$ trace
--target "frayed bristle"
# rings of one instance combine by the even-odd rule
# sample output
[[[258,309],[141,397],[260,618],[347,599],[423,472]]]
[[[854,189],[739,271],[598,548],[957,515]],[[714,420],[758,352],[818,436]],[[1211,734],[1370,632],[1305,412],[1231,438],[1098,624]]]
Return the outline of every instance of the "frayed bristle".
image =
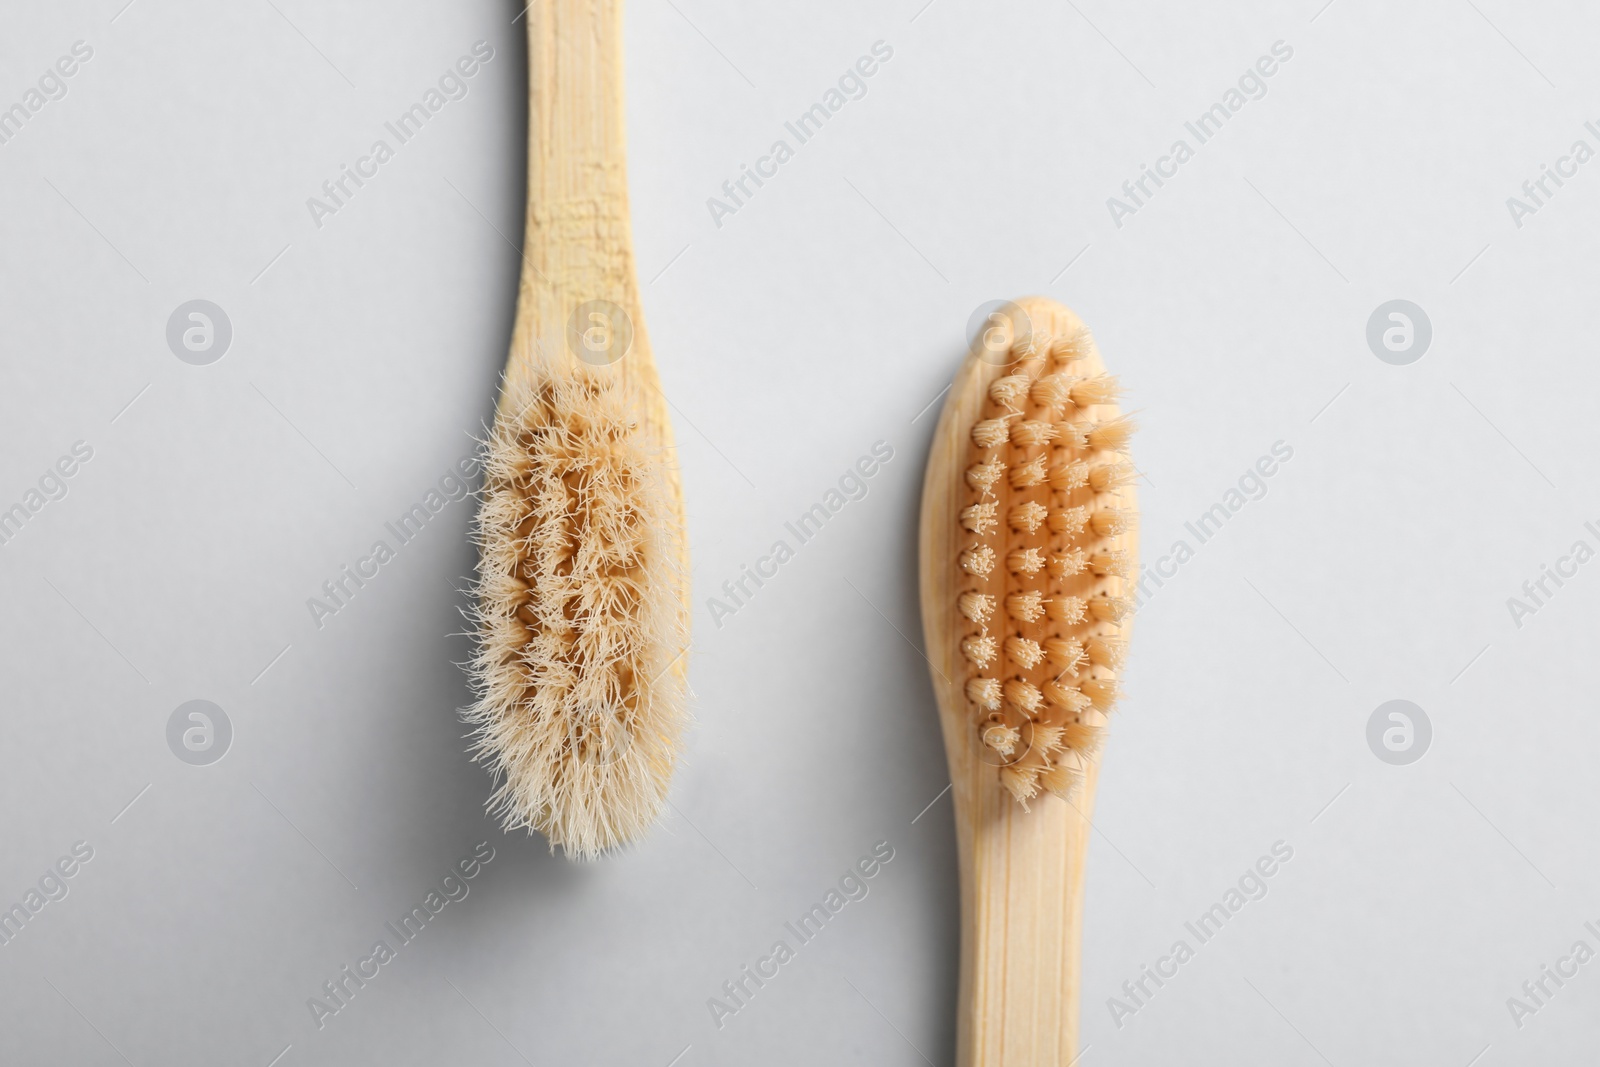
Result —
[[[1021,575],[1032,575],[1038,573],[1044,566],[1044,561],[1039,548],[1028,547],[1012,550],[1007,557],[1007,568],[1013,573]]]
[[[1111,421],[1094,426],[1087,434],[1087,445],[1097,451],[1107,451],[1118,452],[1124,450],[1135,428],[1133,421],[1128,416],[1121,416]]]
[[[1046,466],[1048,457],[1042,454],[1029,461],[1011,469],[1009,473],[1009,477],[1012,487],[1017,489],[1028,488],[1040,485],[1045,481],[1047,474]]]
[[[1126,620],[1133,610],[1131,576],[1136,573],[1133,483],[1138,474],[1124,451],[1134,425],[1116,411],[1119,383],[1105,371],[1089,332],[1069,313],[1042,300],[1028,304],[1027,332],[1015,338],[1003,369],[969,362],[971,389],[955,401],[970,419],[963,496],[957,503],[958,608],[965,622],[957,638],[974,743],[1005,789],[1025,810],[1042,789],[1066,797],[1081,789],[1118,690],[1113,670],[1122,663]]]
[[[994,637],[989,635],[973,635],[964,639],[962,643],[963,654],[978,670],[987,669],[998,654],[998,643]]]
[[[1002,690],[1001,684],[997,679],[975,677],[968,680],[966,687],[966,694],[969,700],[983,709],[992,711],[999,710],[1001,706]]]
[[[961,521],[963,528],[970,532],[981,536],[987,533],[997,525],[997,504],[990,502],[970,505],[961,512]]]
[[[488,765],[498,784],[488,805],[506,830],[535,829],[573,856],[590,858],[639,837],[662,809],[688,716],[682,655],[687,645],[688,615],[682,592],[680,525],[661,451],[652,445],[640,421],[643,404],[616,373],[544,364],[508,378],[487,447],[483,496],[476,534],[481,549],[473,615],[478,643],[470,665],[477,701],[464,715],[473,728],[474,758]]]
[[[1053,667],[1067,673],[1075,672],[1086,655],[1086,647],[1074,639],[1056,637],[1047,639],[1042,647]]]
[[[1057,427],[1051,423],[1039,420],[1025,420],[1014,427],[1010,438],[1018,444],[1026,446],[1035,446],[1048,444],[1056,439],[1059,434]]]
[[[1032,534],[1036,532],[1049,514],[1047,509],[1039,503],[1030,501],[1012,508],[1008,514],[1008,522],[1011,529],[1019,533]]]
[[[1065,492],[1080,488],[1089,482],[1091,475],[1089,465],[1081,460],[1075,460],[1051,468],[1047,476],[1052,489]]]
[[[968,486],[974,490],[986,494],[991,492],[1005,470],[1005,463],[996,457],[985,462],[975,464],[968,468],[965,475]]]
[[[1013,636],[1006,639],[1005,650],[1008,657],[1024,669],[1032,669],[1044,658],[1044,651],[1038,643],[1030,639]]]

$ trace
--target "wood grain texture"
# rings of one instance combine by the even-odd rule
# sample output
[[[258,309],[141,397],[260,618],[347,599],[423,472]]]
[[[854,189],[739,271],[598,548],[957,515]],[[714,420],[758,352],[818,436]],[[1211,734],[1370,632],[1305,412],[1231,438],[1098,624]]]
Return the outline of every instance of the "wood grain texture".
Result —
[[[1071,802],[1041,794],[1026,812],[1000,785],[996,754],[979,743],[974,709],[962,691],[968,668],[958,644],[966,629],[955,605],[963,585],[956,559],[971,537],[957,523],[958,510],[970,497],[962,479],[971,457],[970,430],[982,411],[989,383],[1008,372],[1003,363],[969,355],[956,375],[934,436],[924,484],[919,561],[924,632],[951,774],[960,866],[962,963],[958,996],[957,1057],[958,1067],[1067,1067],[1077,1056],[1080,945],[1083,916],[1083,870],[1098,763],[1090,762],[1083,786]],[[1018,301],[1036,330],[1060,337],[1082,327],[1076,315],[1053,301],[1034,296]],[[1131,531],[1117,537],[1115,545],[1136,560],[1136,534]],[[1136,503],[1132,486],[1116,490],[1117,505],[1133,513]],[[1125,580],[1106,577],[1099,586],[1114,594],[1124,592]],[[1116,415],[1113,405],[1100,405],[1090,413],[1100,421]],[[1096,350],[1085,364],[1096,373],[1104,369]]]
[[[632,346],[618,362],[590,369],[619,376],[639,417],[642,431],[662,459],[662,475],[674,507],[684,604],[689,604],[689,565],[681,484],[668,405],[655,364],[639,295],[631,233],[626,162],[626,129],[621,0],[539,0],[526,10],[529,74],[527,201],[519,296],[505,376],[508,381],[547,374],[551,365],[578,365],[568,337],[569,322],[581,304],[605,300],[622,309],[632,327]],[[686,678],[687,656],[680,656],[670,670]],[[501,406],[514,390],[502,387]]]

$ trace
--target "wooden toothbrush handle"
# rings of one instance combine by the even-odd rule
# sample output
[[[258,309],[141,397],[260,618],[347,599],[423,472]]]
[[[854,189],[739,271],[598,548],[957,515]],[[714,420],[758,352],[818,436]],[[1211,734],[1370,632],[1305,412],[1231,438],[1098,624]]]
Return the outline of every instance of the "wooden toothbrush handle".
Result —
[[[577,306],[599,299],[618,306],[633,320],[636,356],[621,360],[625,374],[644,343],[628,211],[621,0],[539,0],[526,10],[529,48],[528,211],[512,362],[532,341],[544,341],[562,350],[569,320]]]
[[[956,822],[961,878],[961,957],[956,1060],[958,1067],[1068,1067],[1077,1057],[1084,864],[1097,769],[1091,764],[1082,786],[1070,803],[1045,794],[1033,800],[1027,813],[1001,788],[993,767],[976,761],[957,770]]]

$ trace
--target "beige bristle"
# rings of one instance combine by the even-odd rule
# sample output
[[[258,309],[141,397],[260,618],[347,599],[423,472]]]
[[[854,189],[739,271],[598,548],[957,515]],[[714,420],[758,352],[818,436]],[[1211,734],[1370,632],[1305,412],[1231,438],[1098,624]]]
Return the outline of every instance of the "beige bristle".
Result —
[[[958,598],[958,608],[961,614],[970,621],[981,625],[989,619],[995,609],[995,598],[989,595],[975,592],[965,592]]]
[[[1024,575],[1037,574],[1044,566],[1044,561],[1039,549],[1031,547],[1011,550],[1007,557],[1007,567],[1011,572]]]
[[[1057,680],[1046,681],[1042,693],[1052,704],[1074,714],[1081,712],[1091,706],[1091,699],[1077,688]]]
[[[1109,712],[1118,698],[1119,690],[1115,679],[1107,677],[1089,679],[1082,682],[1079,687],[1095,709],[1103,713]]]
[[[1126,648],[1124,641],[1098,636],[1089,639],[1085,646],[1085,652],[1090,662],[1096,665],[1112,669],[1119,669],[1125,660]]]
[[[1038,765],[1042,768],[1049,766],[1050,756],[1062,745],[1064,730],[1062,726],[1039,723],[1034,723],[1030,738],[1030,756],[1037,758]]]
[[[1075,596],[1058,596],[1051,599],[1047,606],[1049,616],[1054,620],[1071,625],[1080,623],[1085,620],[1086,604],[1085,599]]]
[[[977,576],[985,576],[992,572],[996,562],[996,554],[993,548],[986,544],[981,544],[964,550],[959,557],[962,569]]]
[[[989,387],[988,394],[991,400],[1004,407],[1014,408],[1017,400],[1027,395],[1032,380],[1027,374],[1013,374],[996,379]]]
[[[635,396],[616,372],[548,363],[507,377],[487,449],[483,498],[476,534],[481,549],[473,619],[479,641],[470,665],[477,700],[464,716],[471,725],[475,758],[487,764],[499,782],[488,804],[505,829],[537,829],[570,854],[587,858],[638,837],[662,810],[687,719],[684,671],[676,668],[688,643],[676,508],[659,451],[646,435]]]
[[[1087,443],[1089,447],[1101,451],[1123,451],[1135,427],[1133,422],[1128,416],[1123,416],[1094,427],[1087,433]]]
[[[987,461],[972,465],[964,474],[969,487],[981,493],[989,493],[1005,471],[1005,464],[1000,458],[994,457]]]
[[[1091,598],[1088,603],[1089,613],[1096,621],[1118,623],[1132,611],[1132,602],[1129,598],[1103,595]]]
[[[975,677],[967,681],[965,691],[968,699],[983,709],[991,711],[999,710],[1001,706],[1002,687],[998,679]]]
[[[1037,420],[1026,420],[1014,427],[1010,438],[1018,444],[1026,446],[1035,446],[1047,444],[1055,440],[1058,435],[1058,430],[1053,424]]]
[[[1091,469],[1085,461],[1077,460],[1067,462],[1051,468],[1048,474],[1048,478],[1051,488],[1061,491],[1070,491],[1081,487],[1088,483],[1091,477]]]
[[[1040,645],[1036,642],[1030,639],[1013,636],[1006,639],[1005,646],[1006,655],[1024,669],[1032,669],[1043,659],[1044,653]]]
[[[1008,514],[1008,523],[1014,531],[1030,534],[1035,533],[1046,519],[1049,513],[1045,507],[1037,502],[1030,501],[1011,508]]]
[[[1070,388],[1070,398],[1073,404],[1080,407],[1108,404],[1114,401],[1119,394],[1120,387],[1116,379],[1109,375],[1099,375],[1078,380]]]
[[[998,641],[992,636],[985,634],[968,636],[962,640],[962,650],[967,659],[979,669],[986,669],[998,654]]]
[[[1036,781],[1039,772],[1035,769],[1025,767],[1009,766],[1001,769],[999,775],[1002,783],[1024,809],[1029,810],[1026,802],[1036,796],[1038,791]]]
[[[993,502],[972,504],[961,511],[961,524],[968,531],[981,536],[997,526],[997,504]]]
[[[1016,621],[1031,623],[1036,621],[1043,616],[1042,594],[1035,591],[1008,594],[1006,598],[1006,606],[1009,617]]]
[[[1094,534],[1099,537],[1110,537],[1123,533],[1128,527],[1128,520],[1125,512],[1117,508],[1103,508],[1094,512],[1090,518],[1090,526]]]
[[[1084,774],[1081,770],[1058,763],[1041,772],[1038,779],[1039,783],[1049,792],[1065,801],[1071,801],[1082,784]]]
[[[1084,551],[1080,549],[1075,549],[1070,551],[1051,555],[1048,566],[1051,577],[1061,579],[1074,576],[1083,572],[1087,566],[1087,562]]]
[[[1048,525],[1051,532],[1059,534],[1076,535],[1083,530],[1089,519],[1089,509],[1085,507],[1073,507],[1049,513]]]
[[[1066,725],[1063,740],[1068,749],[1086,756],[1091,756],[1098,752],[1103,741],[1105,732],[1101,726],[1084,722],[1074,722]]]
[[[1015,488],[1028,488],[1042,484],[1046,477],[1047,456],[1042,454],[1027,462],[1012,468],[1009,474],[1011,485]]]
[[[1043,699],[1039,689],[1027,681],[1018,679],[1010,679],[1005,682],[1003,688],[1005,699],[1024,711],[1030,713],[1037,711],[1042,704]]]
[[[1016,728],[1000,723],[992,723],[985,726],[981,733],[983,743],[1000,755],[1009,757],[1014,753],[1016,745],[1020,739],[1020,733]]]
[[[1088,448],[1089,434],[1095,428],[1091,425],[1084,423],[1062,422],[1053,423],[1057,431],[1058,437],[1064,445],[1079,450]]]
[[[1088,558],[1089,568],[1097,575],[1108,575],[1126,578],[1129,572],[1130,564],[1126,553],[1114,550],[1097,552]]]
[[[993,448],[1006,443],[1010,433],[1009,424],[1006,418],[993,418],[979,421],[973,427],[971,436],[974,443],[981,448]]]
[[[1087,471],[1087,482],[1098,493],[1104,493],[1133,482],[1138,477],[1133,467],[1128,463],[1115,462],[1098,465]]]
[[[1030,397],[1034,403],[1047,409],[1060,409],[1068,403],[1077,380],[1071,375],[1058,372],[1042,376],[1031,385]]]
[[[1086,647],[1074,639],[1064,638],[1049,638],[1043,642],[1043,649],[1053,667],[1066,672],[1075,672],[1086,655]]]
[[[1087,329],[1080,329],[1069,334],[1064,334],[1054,338],[1048,351],[1053,361],[1064,364],[1087,357],[1092,345],[1091,335]]]

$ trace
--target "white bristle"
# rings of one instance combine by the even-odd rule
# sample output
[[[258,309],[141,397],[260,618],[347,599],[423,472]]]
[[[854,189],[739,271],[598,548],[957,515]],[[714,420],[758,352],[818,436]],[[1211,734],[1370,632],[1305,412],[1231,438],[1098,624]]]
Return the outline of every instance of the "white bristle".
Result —
[[[1086,604],[1083,598],[1072,596],[1058,596],[1051,599],[1047,607],[1050,618],[1071,625],[1081,623],[1085,618]]]
[[[1080,688],[1096,710],[1105,713],[1110,711],[1119,694],[1117,683],[1113,678],[1093,678],[1081,683]]]
[[[988,461],[972,465],[964,474],[969,487],[981,493],[989,493],[1005,471],[1005,463],[996,456]]]
[[[1023,808],[1028,811],[1027,801],[1036,796],[1038,791],[1036,781],[1038,773],[1036,769],[1024,767],[1009,766],[1001,769],[1000,774],[1001,782]]]
[[[1090,482],[1091,471],[1087,463],[1079,460],[1066,462],[1050,469],[1048,476],[1049,483],[1052,488],[1061,491],[1070,491],[1081,487]]]
[[[1011,430],[1011,439],[1018,444],[1026,446],[1034,446],[1047,444],[1055,440],[1058,435],[1058,429],[1051,423],[1035,420],[1028,420],[1020,423]]]
[[[1054,554],[1049,559],[1049,572],[1052,578],[1062,579],[1080,574],[1086,569],[1087,563],[1084,551],[1080,549],[1075,549],[1064,553]]]
[[[1107,492],[1134,481],[1137,475],[1132,466],[1126,463],[1115,462],[1098,465],[1087,471],[1088,484],[1098,493]]]
[[[1116,670],[1122,666],[1126,653],[1125,642],[1110,638],[1096,636],[1089,639],[1084,648],[1090,662],[1096,665]]]
[[[1031,501],[1012,507],[1008,513],[1008,524],[1016,532],[1031,534],[1037,531],[1048,515],[1048,510],[1041,504]]]
[[[1019,730],[1001,723],[992,723],[983,728],[981,735],[984,744],[1002,756],[1011,756],[1020,738]]]
[[[1098,375],[1093,377],[1082,379],[1073,384],[1070,391],[1070,396],[1074,406],[1083,407],[1106,404],[1113,402],[1121,390],[1115,377],[1107,375]]]
[[[1063,638],[1049,638],[1043,644],[1043,649],[1052,666],[1064,672],[1075,672],[1086,655],[1086,648],[1076,640]]]
[[[1089,514],[1087,507],[1074,507],[1050,513],[1048,521],[1049,528],[1053,533],[1071,535],[1075,535],[1081,532],[1088,521]]]
[[[962,510],[960,518],[963,527],[974,534],[983,535],[998,525],[997,512],[998,504],[991,502],[970,505]]]
[[[995,380],[989,387],[988,394],[991,400],[1004,407],[1014,407],[1016,401],[1027,395],[1032,380],[1025,374],[1012,374]]]
[[[970,635],[962,640],[962,650],[967,659],[979,669],[986,669],[995,658],[998,652],[998,643],[992,635]]]
[[[958,608],[961,614],[970,621],[981,625],[987,621],[995,609],[995,598],[989,595],[975,592],[965,592],[958,599]]]
[[[1011,593],[1005,598],[1008,616],[1017,621],[1029,623],[1036,622],[1043,614],[1043,597],[1038,591]]]
[[[1080,450],[1087,448],[1090,432],[1095,428],[1091,425],[1083,423],[1059,422],[1054,424],[1058,433],[1058,437],[1064,445]]]
[[[1091,448],[1101,451],[1122,451],[1126,446],[1134,427],[1131,419],[1125,416],[1100,424],[1089,431],[1086,442]]]
[[[1014,636],[1006,639],[1005,650],[1008,657],[1024,669],[1032,669],[1044,658],[1044,652],[1039,644],[1029,639]]]
[[[1129,573],[1130,566],[1127,554],[1121,551],[1099,551],[1089,557],[1088,562],[1090,568],[1096,575],[1108,575],[1126,578]]]
[[[1044,561],[1039,549],[1031,547],[1011,550],[1007,557],[1007,567],[1011,572],[1026,575],[1032,575],[1043,569]]]
[[[1042,454],[1027,462],[1012,468],[1009,474],[1011,485],[1015,488],[1030,488],[1041,484],[1045,481],[1046,473],[1047,456]]]
[[[977,576],[985,576],[992,572],[996,562],[996,553],[992,547],[980,544],[967,549],[960,554],[959,561],[962,569]]]
[[[1127,516],[1121,509],[1113,508],[1104,508],[1094,512],[1090,519],[1090,526],[1096,536],[1101,537],[1110,537],[1123,533],[1127,528]]]
[[[1089,602],[1089,610],[1092,617],[1099,621],[1115,623],[1120,621],[1132,610],[1132,602],[1124,597],[1098,596],[1092,598]]]
[[[1005,418],[995,418],[982,420],[974,424],[972,431],[972,440],[979,448],[992,448],[1008,442],[1009,436],[1009,424]]]
[[[1045,682],[1044,694],[1054,706],[1060,707],[1073,714],[1077,714],[1091,706],[1091,698],[1075,687],[1057,680]]]
[[[1024,711],[1030,713],[1037,711],[1042,704],[1043,699],[1039,689],[1025,680],[1011,679],[1004,683],[1003,690],[1005,699]]]
[[[982,708],[993,711],[1001,708],[1002,687],[998,680],[989,678],[973,677],[966,682],[965,691],[968,699]]]
[[[1071,392],[1077,381],[1073,376],[1062,373],[1053,373],[1044,376],[1033,382],[1030,396],[1034,403],[1047,409],[1059,409],[1069,402]]]

